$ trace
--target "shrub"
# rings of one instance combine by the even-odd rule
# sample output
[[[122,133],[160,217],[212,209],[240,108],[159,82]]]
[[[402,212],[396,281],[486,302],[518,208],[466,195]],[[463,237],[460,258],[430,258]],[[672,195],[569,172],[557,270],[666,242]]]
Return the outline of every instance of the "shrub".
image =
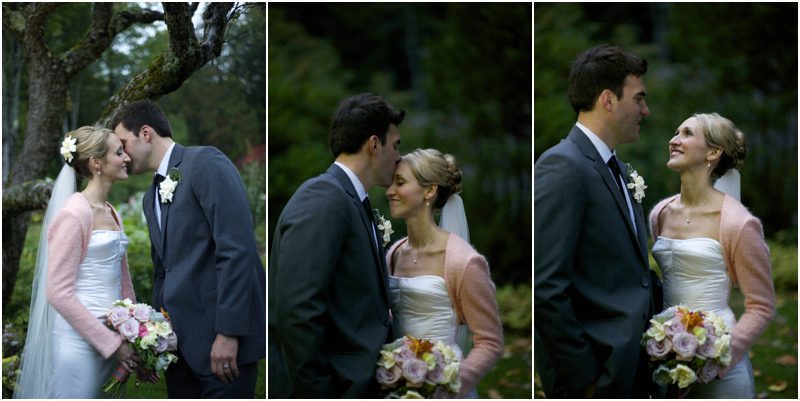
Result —
[[[532,316],[532,287],[528,284],[522,284],[516,285],[512,284],[508,284],[497,288],[497,300],[502,324],[506,330],[517,332],[522,334],[531,332]]]

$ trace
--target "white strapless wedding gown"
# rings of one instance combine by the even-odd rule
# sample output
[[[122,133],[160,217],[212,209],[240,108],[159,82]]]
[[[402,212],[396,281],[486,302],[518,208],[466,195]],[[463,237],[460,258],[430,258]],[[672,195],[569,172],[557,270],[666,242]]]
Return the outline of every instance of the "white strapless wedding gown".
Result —
[[[398,338],[408,335],[418,338],[440,340],[453,348],[455,352],[462,356],[462,345],[466,343],[466,326],[459,325],[456,313],[451,303],[444,278],[431,275],[424,275],[415,277],[389,277],[391,307],[394,319],[394,336]],[[477,389],[472,389],[464,398],[477,398]]]
[[[653,247],[652,254],[663,272],[664,308],[680,304],[695,310],[711,311],[724,319],[730,329],[735,325],[737,319],[727,303],[731,286],[719,241],[708,238],[698,238],[678,240],[659,236]],[[718,379],[706,384],[693,384],[689,393],[688,398],[754,398],[755,392],[752,367],[747,354],[723,379]]]
[[[83,339],[64,318],[57,314],[53,326],[53,369],[48,398],[106,398],[102,388],[105,381],[109,379],[117,364],[117,358],[104,359],[98,351]],[[105,325],[106,314],[114,301],[121,297],[121,262],[128,245],[128,240],[123,231],[95,230],[92,234],[86,255],[79,268],[75,286],[75,294],[88,310]]]

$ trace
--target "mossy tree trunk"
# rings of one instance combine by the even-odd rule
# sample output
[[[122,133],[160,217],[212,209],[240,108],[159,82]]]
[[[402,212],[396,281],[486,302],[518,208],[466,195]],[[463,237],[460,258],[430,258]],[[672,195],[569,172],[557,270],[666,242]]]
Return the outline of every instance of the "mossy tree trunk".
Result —
[[[11,6],[3,5],[3,30],[17,37],[22,45],[29,81],[28,113],[23,148],[13,163],[3,190],[3,306],[8,305],[15,285],[31,211],[45,208],[53,183],[35,181],[43,178],[47,165],[58,152],[62,135],[62,121],[67,111],[68,83],[73,76],[99,59],[103,52],[108,49],[116,35],[137,23],[165,22],[169,32],[169,46],[164,53],[156,57],[147,70],[136,77],[108,101],[108,106],[99,117],[97,123],[105,126],[118,107],[132,101],[146,98],[155,99],[178,88],[195,71],[220,54],[225,30],[235,3],[209,4],[204,13],[204,33],[201,41],[195,35],[191,17],[199,3],[163,3],[164,13],[148,10],[113,12],[113,3],[93,3],[93,20],[80,42],[63,54],[52,54],[46,43],[44,30],[47,19],[65,3],[19,3]]]

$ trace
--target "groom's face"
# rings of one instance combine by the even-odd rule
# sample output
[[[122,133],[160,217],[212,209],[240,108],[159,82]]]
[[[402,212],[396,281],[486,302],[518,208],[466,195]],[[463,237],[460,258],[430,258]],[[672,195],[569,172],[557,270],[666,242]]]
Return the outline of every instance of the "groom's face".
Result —
[[[130,173],[137,174],[141,173],[146,170],[146,166],[144,162],[149,152],[149,146],[141,135],[137,136],[130,130],[125,127],[120,123],[114,128],[114,132],[122,142],[125,152],[130,158],[128,169]]]
[[[379,179],[378,185],[385,187],[389,187],[392,183],[392,179],[397,164],[401,159],[399,151],[400,136],[399,132],[394,124],[390,124],[386,136],[386,142],[381,145],[379,141],[378,156],[378,167],[377,175]]]
[[[650,114],[649,109],[645,101],[646,89],[642,77],[636,77],[630,74],[625,80],[622,93],[622,97],[615,102],[613,117],[611,123],[616,134],[617,138],[617,143],[625,143],[637,141],[640,135],[640,124],[642,119]]]

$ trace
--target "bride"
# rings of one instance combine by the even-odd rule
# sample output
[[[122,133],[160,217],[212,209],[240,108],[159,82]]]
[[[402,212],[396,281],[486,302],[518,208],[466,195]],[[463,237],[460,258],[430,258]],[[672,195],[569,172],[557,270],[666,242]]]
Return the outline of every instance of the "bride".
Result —
[[[392,184],[387,191],[392,217],[405,219],[408,236],[396,242],[387,253],[391,306],[394,315],[395,337],[409,335],[413,337],[440,340],[463,353],[460,374],[461,388],[457,398],[477,398],[477,383],[493,366],[503,351],[503,337],[495,295],[495,287],[491,280],[487,260],[475,251],[469,243],[466,219],[460,195],[461,174],[453,157],[432,149],[423,150],[419,149],[403,157],[397,166]],[[435,226],[434,211],[442,209],[442,228]],[[473,348],[469,350],[468,329],[473,335]]]
[[[54,185],[52,195],[44,218],[32,288],[30,316],[20,375],[14,395],[15,398],[104,398],[102,387],[117,366],[130,373],[135,367],[139,357],[120,335],[105,326],[105,314],[116,299],[135,298],[126,258],[127,238],[123,231],[120,217],[106,199],[113,183],[127,178],[126,164],[130,162],[119,138],[106,128],[82,127],[67,134],[61,151],[66,161]],[[83,192],[76,193],[76,172],[89,180]]]
[[[656,240],[652,252],[663,273],[664,307],[682,304],[692,309],[714,312],[722,317],[731,329],[732,360],[730,366],[719,372],[719,379],[705,384],[694,384],[688,395],[693,398],[753,398],[755,394],[752,368],[748,355],[749,348],[766,328],[774,313],[774,295],[767,247],[764,241],[761,223],[739,201],[739,178],[737,170],[743,162],[746,152],[744,136],[731,121],[715,113],[694,115],[683,122],[669,143],[669,159],[667,167],[679,173],[681,178],[681,193],[660,201],[650,214],[652,237]],[[745,311],[738,321],[728,305],[729,292],[732,284],[738,284],[745,298]],[[712,186],[713,181],[726,194]]]

